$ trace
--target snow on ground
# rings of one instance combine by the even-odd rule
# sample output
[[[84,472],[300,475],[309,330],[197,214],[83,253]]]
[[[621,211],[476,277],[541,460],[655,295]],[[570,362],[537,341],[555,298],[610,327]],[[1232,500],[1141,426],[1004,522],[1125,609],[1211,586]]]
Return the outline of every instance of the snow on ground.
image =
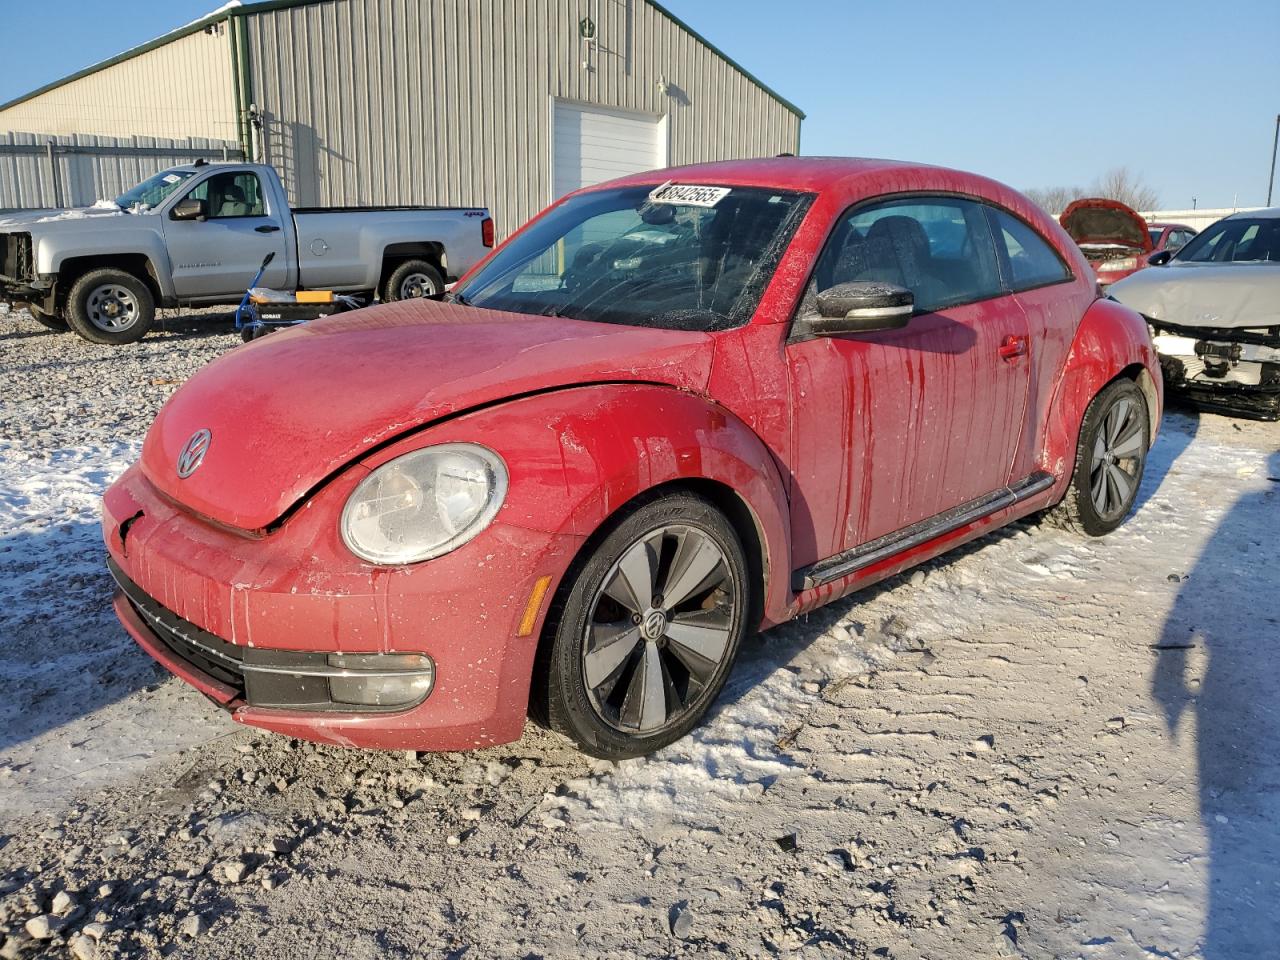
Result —
[[[134,455],[148,419],[178,381],[233,343],[224,317],[173,320],[171,332],[124,351],[92,346],[11,318],[0,321],[0,567],[7,589],[0,627],[0,952],[135,956],[670,956],[723,951],[736,956],[1210,958],[1271,957],[1280,935],[1280,664],[1274,647],[1280,632],[1280,426],[1173,412],[1149,462],[1138,513],[1115,535],[1096,542],[1024,522],[750,642],[707,724],[655,757],[614,765],[589,759],[531,726],[521,742],[470,754],[411,755],[335,750],[240,728],[137,651],[110,615],[96,522],[96,494]],[[49,915],[54,937],[31,943],[26,921]],[[73,898],[63,917],[48,913],[63,890]]]

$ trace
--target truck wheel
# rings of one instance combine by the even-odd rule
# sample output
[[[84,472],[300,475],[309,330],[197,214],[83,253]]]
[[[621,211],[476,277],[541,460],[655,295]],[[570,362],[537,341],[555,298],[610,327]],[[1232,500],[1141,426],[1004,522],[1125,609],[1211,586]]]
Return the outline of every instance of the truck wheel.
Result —
[[[67,321],[72,330],[88,341],[101,344],[120,345],[138,341],[150,330],[155,318],[154,299],[147,285],[133,275],[117,269],[106,268],[87,272],[73,284],[68,298]]]
[[[33,319],[50,330],[57,332],[64,332],[68,330],[67,321],[59,315],[45,312],[34,305],[29,304],[26,309]]]
[[[391,273],[383,287],[381,298],[383,302],[389,302],[421,298],[437,299],[444,294],[444,281],[435,266],[424,260],[410,260],[401,264]]]

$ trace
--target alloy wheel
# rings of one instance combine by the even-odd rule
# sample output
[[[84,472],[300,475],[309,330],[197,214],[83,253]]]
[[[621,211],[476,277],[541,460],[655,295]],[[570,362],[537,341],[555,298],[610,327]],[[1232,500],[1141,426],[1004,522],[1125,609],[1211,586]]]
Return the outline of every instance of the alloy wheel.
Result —
[[[1127,397],[1121,397],[1103,417],[1094,442],[1090,470],[1090,494],[1094,508],[1101,519],[1110,520],[1126,514],[1136,496],[1146,451],[1143,417],[1135,402]]]
[[[582,648],[582,669],[591,704],[603,723],[625,734],[653,735],[678,724],[691,713],[701,708],[724,661],[743,601],[741,587],[733,576],[723,547],[707,532],[692,525],[678,524],[652,530],[627,547],[605,576],[590,605]]]

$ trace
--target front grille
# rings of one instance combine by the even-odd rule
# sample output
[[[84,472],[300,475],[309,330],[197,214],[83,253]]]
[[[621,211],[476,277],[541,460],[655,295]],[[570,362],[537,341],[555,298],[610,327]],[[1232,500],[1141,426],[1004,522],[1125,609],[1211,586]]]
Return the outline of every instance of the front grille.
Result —
[[[34,279],[31,236],[27,233],[8,233],[0,236],[0,276],[13,281],[28,282]]]
[[[170,652],[197,669],[224,684],[233,687],[242,699],[245,693],[245,683],[243,667],[243,648],[237,647],[179,617],[158,603],[138,587],[123,571],[113,559],[108,558],[109,569],[126,598],[154,635]]]
[[[176,615],[136,585],[110,556],[107,564],[122,593],[158,642],[177,658],[235,691],[235,699],[260,707],[313,711],[384,712],[407,709],[413,702],[398,702],[389,704],[355,703],[337,700],[329,683],[392,676],[409,676],[428,671],[375,669],[358,670],[332,665],[328,654],[236,646]]]

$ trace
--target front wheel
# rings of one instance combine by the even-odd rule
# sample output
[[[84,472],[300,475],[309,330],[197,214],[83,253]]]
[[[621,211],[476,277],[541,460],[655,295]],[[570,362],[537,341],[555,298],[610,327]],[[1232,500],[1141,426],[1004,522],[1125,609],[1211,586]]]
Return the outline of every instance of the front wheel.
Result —
[[[722,688],[750,624],[749,580],[743,547],[733,527],[715,506],[701,497],[680,492],[647,502],[618,522],[566,582],[556,603],[554,635],[540,662],[533,693],[533,711],[553,729],[574,740],[585,753],[609,760],[648,754],[684,736],[699,722]]]
[[[83,275],[72,285],[67,304],[66,314],[69,325],[82,338],[98,344],[121,345],[138,341],[150,330],[155,318],[155,304],[150,289],[140,279],[124,271],[109,268],[90,271]]]
[[[68,328],[67,321],[57,314],[47,313],[35,305],[28,305],[26,309],[33,319],[48,329],[57,332],[66,332]]]
[[[1089,405],[1082,422],[1071,483],[1063,500],[1045,515],[1051,523],[1094,537],[1106,535],[1116,529],[1131,511],[1136,501],[1150,444],[1150,420],[1145,396],[1134,382],[1120,379],[1102,390]]]
[[[388,302],[424,298],[437,299],[444,294],[444,281],[435,266],[424,260],[410,260],[399,265],[388,277],[384,285],[381,298],[383,302]]]

